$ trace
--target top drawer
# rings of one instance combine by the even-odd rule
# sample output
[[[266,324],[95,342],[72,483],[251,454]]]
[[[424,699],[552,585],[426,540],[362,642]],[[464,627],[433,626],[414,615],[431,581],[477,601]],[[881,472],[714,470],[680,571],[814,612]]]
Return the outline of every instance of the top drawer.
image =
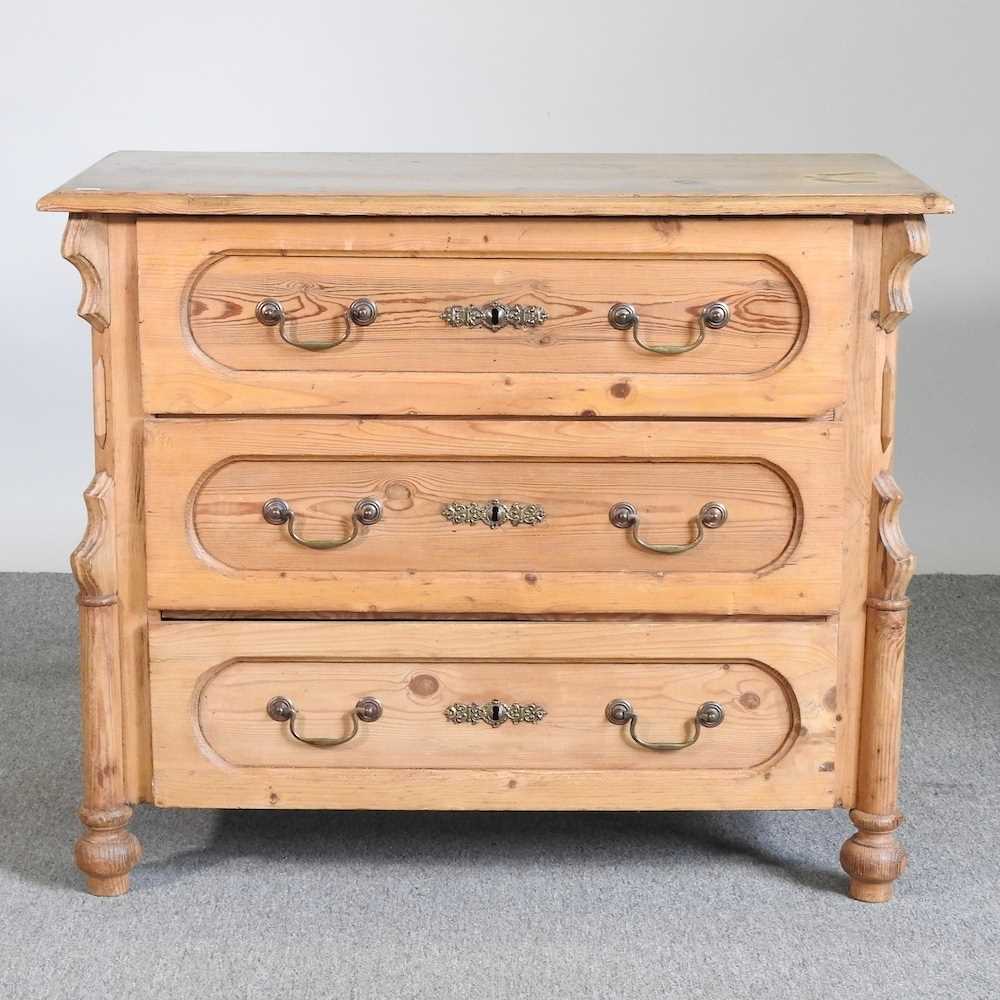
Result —
[[[851,272],[851,221],[840,219],[631,220],[478,219],[450,220],[355,219],[217,220],[148,218],[138,222],[142,368],[145,405],[148,413],[295,413],[473,415],[813,416],[841,405],[845,396]],[[615,303],[633,305],[640,325],[617,329],[608,318]],[[378,312],[369,325],[363,307],[352,323],[349,312],[355,300],[371,300]],[[701,313],[713,302],[726,306],[705,321]]]

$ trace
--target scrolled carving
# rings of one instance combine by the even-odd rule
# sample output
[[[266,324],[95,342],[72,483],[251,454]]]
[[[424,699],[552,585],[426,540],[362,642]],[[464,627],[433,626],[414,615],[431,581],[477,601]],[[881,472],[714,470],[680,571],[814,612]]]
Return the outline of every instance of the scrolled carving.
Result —
[[[116,585],[113,496],[114,484],[110,474],[99,470],[83,495],[87,513],[87,525],[83,538],[70,557],[70,565],[79,588],[79,603],[86,605],[98,606],[115,601]]]
[[[916,558],[903,535],[900,523],[900,510],[904,495],[889,471],[882,471],[874,478],[874,487],[879,499],[879,509],[877,517],[878,535],[878,558],[880,562],[877,583],[873,588],[869,603],[879,607],[891,607],[895,605],[908,605],[906,591],[916,569]]]
[[[107,225],[103,221],[87,216],[70,216],[65,232],[62,247],[62,256],[78,270],[83,283],[83,292],[77,311],[79,316],[88,322],[96,331],[104,331],[110,324],[109,259]]]
[[[910,278],[913,266],[928,254],[929,244],[926,225],[922,217],[888,218],[884,225],[881,284],[881,296],[878,325],[886,333],[893,333],[901,321],[911,314]]]

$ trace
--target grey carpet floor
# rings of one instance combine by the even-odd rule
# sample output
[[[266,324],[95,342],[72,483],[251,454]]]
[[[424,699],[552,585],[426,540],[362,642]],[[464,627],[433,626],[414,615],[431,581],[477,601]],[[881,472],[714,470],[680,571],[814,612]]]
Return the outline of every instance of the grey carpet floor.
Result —
[[[903,804],[911,866],[891,904],[876,907],[847,900],[837,850],[851,829],[845,813],[481,814],[219,812],[140,809],[133,826],[146,850],[128,897],[103,901],[84,894],[71,858],[78,791],[75,592],[69,576],[5,574],[0,579],[0,998],[204,999],[273,996],[299,1000],[326,998],[666,998],[1000,998],[1000,577],[921,577],[915,581],[907,682]]]

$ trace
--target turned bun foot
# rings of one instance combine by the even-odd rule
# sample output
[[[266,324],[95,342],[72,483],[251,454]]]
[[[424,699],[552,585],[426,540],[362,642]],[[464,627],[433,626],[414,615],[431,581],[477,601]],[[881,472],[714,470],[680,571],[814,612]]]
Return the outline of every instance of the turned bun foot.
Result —
[[[877,815],[854,809],[849,814],[858,831],[843,845],[840,856],[841,866],[850,877],[849,892],[850,897],[863,902],[888,902],[892,897],[894,881],[905,871],[907,864],[906,852],[896,839],[894,833],[902,821],[902,817]]]
[[[131,808],[124,806],[117,809],[100,812],[81,808],[80,817],[87,830],[76,843],[75,858],[77,866],[87,877],[87,889],[91,894],[99,896],[115,896],[124,894],[129,889],[129,873],[141,858],[142,848],[137,838],[126,828],[132,814]]]

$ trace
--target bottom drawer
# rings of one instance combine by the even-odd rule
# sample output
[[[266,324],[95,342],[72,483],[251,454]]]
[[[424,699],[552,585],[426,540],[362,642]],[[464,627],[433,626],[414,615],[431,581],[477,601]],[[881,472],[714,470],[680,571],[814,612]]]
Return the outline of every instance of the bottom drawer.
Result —
[[[822,808],[834,801],[836,628],[833,622],[721,622],[153,622],[150,629],[155,801],[160,805],[474,809],[673,808]]]

